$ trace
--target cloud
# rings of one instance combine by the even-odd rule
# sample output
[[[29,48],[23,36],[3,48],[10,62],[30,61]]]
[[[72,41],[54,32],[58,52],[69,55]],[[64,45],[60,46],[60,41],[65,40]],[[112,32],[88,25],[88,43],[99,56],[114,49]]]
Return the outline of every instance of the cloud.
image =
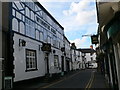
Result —
[[[58,1],[54,0],[38,0],[40,2],[79,2],[81,0],[56,0]],[[87,2],[93,1],[95,0],[83,0]],[[35,0],[33,0],[35,1],[37,0]]]
[[[88,47],[90,46],[91,42],[89,37],[83,37],[81,38],[82,35],[93,34],[95,34],[97,30],[97,16],[95,7],[95,3],[93,1],[95,0],[79,0],[76,2],[73,0],[71,1],[73,2],[64,3],[67,2],[67,1],[61,3],[56,3],[56,4],[52,2],[47,2],[49,3],[43,2],[43,6],[44,4],[50,11],[54,18],[55,16],[56,18],[56,20],[60,22],[59,23],[64,27],[64,32],[65,30],[66,37],[70,37],[67,39],[70,40],[71,44],[72,42],[76,42],[75,43],[77,47],[77,48],[81,48]],[[58,2],[60,1],[55,1]]]
[[[78,47],[77,48],[85,47],[86,46],[87,38],[88,37],[83,37],[82,39],[78,38],[74,40],[70,40],[71,43],[76,43],[74,44]]]
[[[72,2],[70,8],[68,10],[64,10],[63,13],[64,15],[68,17],[69,20],[74,21],[73,24],[74,25],[75,23],[75,26],[79,26],[80,27],[82,25],[96,23],[96,19],[97,19],[95,7],[96,6],[90,4],[94,2],[89,2],[85,0],[82,0],[78,3]],[[65,23],[64,25],[66,25]]]

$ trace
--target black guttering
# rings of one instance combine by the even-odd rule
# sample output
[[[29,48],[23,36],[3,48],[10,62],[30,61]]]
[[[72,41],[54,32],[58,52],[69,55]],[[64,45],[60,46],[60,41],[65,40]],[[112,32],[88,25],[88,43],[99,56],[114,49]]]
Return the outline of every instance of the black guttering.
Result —
[[[97,23],[99,23],[99,14],[98,7],[99,9],[98,3],[100,2],[97,2],[97,0],[96,1],[96,9],[97,19]]]
[[[70,43],[68,44],[72,44],[70,42],[64,34],[64,38]]]
[[[38,1],[34,3],[36,4],[43,10],[44,10],[47,15],[50,16],[50,17],[55,23],[59,25],[62,30],[64,30],[64,29],[58,22],[47,10],[46,10]]]

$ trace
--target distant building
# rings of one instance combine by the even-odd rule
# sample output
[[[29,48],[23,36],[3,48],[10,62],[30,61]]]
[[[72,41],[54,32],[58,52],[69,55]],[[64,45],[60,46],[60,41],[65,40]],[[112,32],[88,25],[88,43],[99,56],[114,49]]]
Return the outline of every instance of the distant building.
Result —
[[[82,48],[84,49],[80,48],[82,49],[77,49],[81,51],[82,55],[82,61],[85,65],[86,68],[89,68],[90,65],[97,62],[95,62],[96,60],[96,53],[94,49],[90,48]]]
[[[65,51],[64,53],[65,55],[65,62],[66,66],[65,64],[66,68],[66,72],[69,72],[70,71],[72,67],[71,66],[72,62],[71,61],[71,56],[70,47],[70,43],[66,36],[64,36]]]

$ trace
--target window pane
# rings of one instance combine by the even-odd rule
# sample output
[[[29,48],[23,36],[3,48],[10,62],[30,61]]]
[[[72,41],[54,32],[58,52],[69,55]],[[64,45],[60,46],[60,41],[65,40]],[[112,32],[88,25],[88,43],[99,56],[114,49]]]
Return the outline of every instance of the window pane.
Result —
[[[31,19],[34,20],[34,14],[31,10]]]
[[[20,22],[20,33],[24,34],[24,29],[25,31],[24,27],[24,23],[22,22]]]
[[[30,17],[30,13],[28,12],[30,12],[28,8],[26,6],[26,16]]]
[[[12,30],[19,32],[18,31],[18,20],[14,18],[13,17],[12,24]]]
[[[26,66],[27,70],[34,69],[36,69],[37,68],[36,63],[36,54],[35,56],[36,52],[37,51],[27,50],[26,51]]]
[[[40,40],[43,41],[43,34],[44,33],[40,32]]]
[[[47,30],[44,29],[44,41],[48,42],[47,41]]]

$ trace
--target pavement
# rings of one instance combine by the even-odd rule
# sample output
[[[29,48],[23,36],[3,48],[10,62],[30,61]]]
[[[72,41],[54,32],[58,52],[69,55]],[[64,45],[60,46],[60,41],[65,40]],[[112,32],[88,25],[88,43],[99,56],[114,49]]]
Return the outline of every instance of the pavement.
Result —
[[[91,88],[95,88],[106,89],[110,89],[109,86],[108,82],[107,81],[104,76],[104,75],[97,71],[95,71],[94,74],[93,82],[92,83]]]
[[[52,77],[48,79],[50,80],[45,80],[45,77],[39,78],[28,80],[23,81],[14,83],[13,88],[13,90],[16,90],[21,89],[19,90],[23,89],[21,90],[25,89],[26,90],[26,89],[35,90],[37,89],[45,86],[53,83],[57,81],[61,80],[70,76],[80,71],[78,70],[74,71],[71,71],[66,74],[63,75],[65,76],[57,77]]]
[[[26,90],[26,89],[33,90],[37,90],[42,87],[47,86],[50,84],[57,82],[64,79],[65,78],[69,77],[79,72],[81,72],[81,70],[75,70],[77,71],[72,71],[64,75],[65,76],[55,78],[54,76],[54,78],[50,78],[49,81],[44,81],[43,77],[42,79],[40,78],[41,79],[37,78],[39,79],[34,79],[29,81],[21,82],[14,84],[14,86],[13,90],[23,89],[21,90],[25,89]],[[109,86],[105,78],[101,73],[96,71],[97,70],[93,70],[93,74],[92,74],[87,86],[84,88],[88,89],[89,87],[89,89],[93,88],[98,89],[96,88],[105,89],[109,89]]]

